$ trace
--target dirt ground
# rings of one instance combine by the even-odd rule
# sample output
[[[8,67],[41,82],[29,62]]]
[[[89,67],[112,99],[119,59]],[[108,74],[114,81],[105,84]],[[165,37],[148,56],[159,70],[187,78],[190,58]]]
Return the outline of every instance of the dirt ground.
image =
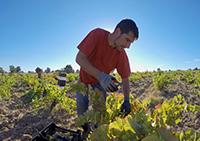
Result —
[[[51,103],[44,106],[41,106],[31,111],[30,109],[33,104],[29,103],[19,107],[15,107],[15,105],[25,101],[25,100],[29,98],[28,96],[24,97],[20,96],[30,89],[29,87],[22,87],[18,89],[15,87],[13,87],[11,92],[12,98],[7,99],[3,100],[0,100],[0,141],[24,141],[29,140],[38,134],[39,130],[40,131],[50,123],[53,122],[58,126],[75,131],[80,128],[75,127],[74,123],[77,116],[76,110],[73,115],[68,114],[65,110],[60,107],[60,105],[56,105],[52,110],[51,107]],[[180,94],[184,96],[187,103],[193,105],[195,104],[200,105],[200,97],[197,89],[193,85],[189,85],[184,81],[175,80],[170,88],[170,86],[165,86],[162,90],[158,90],[153,87],[152,77],[145,77],[147,78],[142,78],[133,83],[130,83],[130,93],[137,99],[141,102],[148,99],[154,100],[152,105],[153,109],[157,104],[161,104],[166,99],[172,98],[177,95]],[[198,112],[193,115],[192,113],[187,113],[182,115],[182,121],[178,125],[174,125],[174,130],[178,132],[185,131],[192,128],[200,132],[200,112]],[[75,100],[76,96],[74,92],[68,90],[66,96],[71,98]],[[120,89],[117,93],[122,92]]]

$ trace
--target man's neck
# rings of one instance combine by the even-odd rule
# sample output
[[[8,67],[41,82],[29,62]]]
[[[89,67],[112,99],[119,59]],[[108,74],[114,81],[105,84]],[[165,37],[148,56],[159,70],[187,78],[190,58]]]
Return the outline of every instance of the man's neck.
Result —
[[[114,41],[114,34],[113,33],[109,33],[108,38],[108,42],[111,48],[115,48]]]

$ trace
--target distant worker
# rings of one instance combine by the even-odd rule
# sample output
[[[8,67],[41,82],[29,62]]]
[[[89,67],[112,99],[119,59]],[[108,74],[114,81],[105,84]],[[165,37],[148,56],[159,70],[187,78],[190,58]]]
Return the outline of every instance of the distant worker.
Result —
[[[139,34],[138,32],[138,28],[133,20],[129,19],[124,19],[119,22],[115,28],[113,34],[103,29],[97,28],[91,31],[82,41],[78,46],[79,51],[76,57],[76,61],[80,66],[79,80],[78,83],[84,82],[86,88],[90,84],[93,89],[98,88],[103,94],[106,101],[106,92],[114,92],[118,90],[117,86],[113,81],[114,77],[108,74],[112,71],[116,68],[120,76],[121,76],[123,85],[122,88],[124,96],[124,100],[121,106],[121,111],[125,111],[128,115],[131,111],[129,99],[130,88],[129,83],[129,76],[131,72],[128,58],[126,53],[124,49],[130,47],[131,43],[138,39]],[[87,111],[89,103],[88,97],[84,96],[80,93],[76,91],[77,112],[78,116],[83,115],[83,113]],[[86,123],[85,126],[89,126]]]
[[[41,69],[39,72],[38,70],[38,78],[41,79],[43,77],[41,76],[42,72]]]

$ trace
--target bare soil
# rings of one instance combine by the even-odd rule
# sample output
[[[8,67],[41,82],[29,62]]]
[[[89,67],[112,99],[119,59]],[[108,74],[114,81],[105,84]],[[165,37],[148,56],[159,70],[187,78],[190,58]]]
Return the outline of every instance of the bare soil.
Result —
[[[50,123],[53,122],[57,125],[64,128],[76,131],[81,128],[76,127],[74,123],[77,117],[77,113],[75,110],[73,115],[71,115],[61,108],[61,106],[57,104],[52,110],[51,107],[51,103],[39,107],[33,110],[30,110],[32,103],[28,103],[24,105],[19,107],[15,107],[15,105],[25,101],[25,100],[29,98],[28,96],[22,98],[21,95],[28,91],[31,88],[23,86],[18,89],[16,87],[13,87],[11,92],[12,98],[0,100],[0,141],[24,141],[29,140],[38,134],[39,130],[40,131]],[[200,95],[198,94],[199,88],[196,88],[192,85],[188,85],[186,81],[182,81],[176,80],[172,83],[172,86],[166,86],[161,90],[155,89],[153,85],[152,77],[145,77],[147,78],[142,78],[133,83],[130,83],[130,93],[137,99],[141,102],[150,98],[153,102],[151,106],[152,111],[157,104],[161,104],[166,99],[172,98],[180,94],[184,96],[187,103],[192,105],[197,104],[195,105],[200,105]],[[174,130],[178,132],[185,131],[191,128],[196,130],[196,131],[200,132],[200,111],[194,114],[190,113],[183,113],[181,122],[177,125],[174,125]],[[76,100],[76,94],[72,91],[68,91],[66,96]],[[122,92],[121,88],[117,93]]]

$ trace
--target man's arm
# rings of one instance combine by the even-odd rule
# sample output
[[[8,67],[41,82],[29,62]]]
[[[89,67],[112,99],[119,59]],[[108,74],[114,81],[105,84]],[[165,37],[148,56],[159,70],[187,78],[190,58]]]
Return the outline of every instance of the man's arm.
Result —
[[[89,60],[88,60],[86,55],[80,51],[79,51],[76,57],[76,62],[80,65],[83,70],[94,77],[98,79],[101,85],[105,91],[109,92],[113,92],[118,90],[117,86],[115,84],[112,80],[114,77],[108,74],[106,74],[103,72],[102,72],[92,65]]]
[[[76,57],[76,61],[81,67],[84,71],[96,78],[98,77],[101,72],[101,71],[96,68],[91,64],[87,58],[87,56],[83,53],[80,51],[79,51]]]
[[[124,100],[121,106],[121,112],[125,112],[126,113],[125,116],[126,116],[131,112],[131,108],[129,98],[130,89],[129,84],[129,76],[128,78],[122,79],[123,87],[122,86],[124,95]]]
[[[122,79],[122,83],[123,83],[122,87],[124,96],[125,99],[129,99],[130,87],[129,80],[129,76],[128,78]]]

